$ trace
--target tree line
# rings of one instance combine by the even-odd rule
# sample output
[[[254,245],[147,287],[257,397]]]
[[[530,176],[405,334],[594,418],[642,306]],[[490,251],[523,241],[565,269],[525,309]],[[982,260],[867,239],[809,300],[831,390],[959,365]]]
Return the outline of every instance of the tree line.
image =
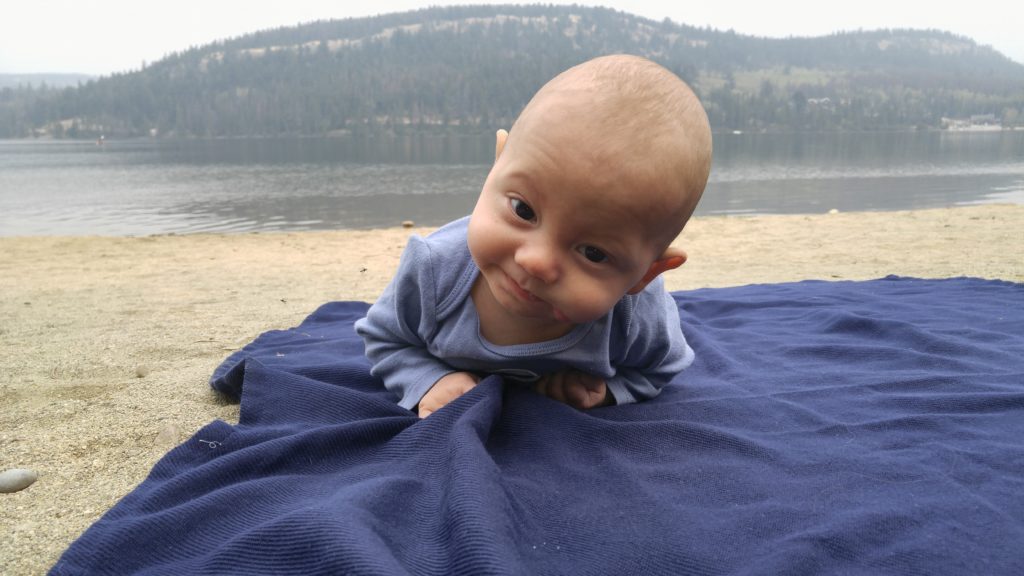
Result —
[[[189,49],[135,71],[112,75],[67,88],[25,86],[0,88],[0,138],[40,136],[90,138],[99,136],[221,137],[330,134],[337,131],[356,132],[428,130],[483,131],[509,125],[538,86],[563,69],[597,55],[622,52],[644,55],[658,61],[690,83],[704,102],[716,130],[867,130],[941,127],[943,118],[991,115],[1006,126],[1024,125],[1024,67],[969,39],[938,31],[887,30],[843,33],[817,38],[768,39],[645,19],[609,9],[572,6],[475,6],[428,9],[368,18],[325,21],[266,31]]]

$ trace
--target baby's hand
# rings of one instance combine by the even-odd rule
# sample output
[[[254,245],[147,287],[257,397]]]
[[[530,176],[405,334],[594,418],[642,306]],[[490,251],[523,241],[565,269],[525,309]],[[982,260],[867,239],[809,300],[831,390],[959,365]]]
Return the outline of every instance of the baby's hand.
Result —
[[[586,409],[611,404],[612,400],[605,381],[598,377],[577,370],[567,369],[561,371],[545,375],[535,384],[534,390],[541,394],[570,405],[578,409]]]
[[[460,396],[464,394],[476,386],[480,378],[474,374],[467,372],[454,372],[446,375],[439,379],[423,397],[418,406],[418,414],[420,418],[425,418]]]

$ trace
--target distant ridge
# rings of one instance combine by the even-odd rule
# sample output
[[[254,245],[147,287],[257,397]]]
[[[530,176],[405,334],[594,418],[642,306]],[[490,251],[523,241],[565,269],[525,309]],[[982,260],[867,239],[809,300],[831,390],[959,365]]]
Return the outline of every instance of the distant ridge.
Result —
[[[60,137],[131,136],[208,137],[294,135],[417,130],[480,131],[508,125],[531,95],[545,80],[567,67],[597,55],[621,52],[650,56],[687,80],[701,96],[715,130],[859,130],[940,128],[951,118],[981,117],[1004,127],[1024,125],[1024,66],[967,38],[935,30],[886,30],[847,32],[812,38],[767,39],[664,21],[659,22],[604,8],[535,5],[440,7],[374,17],[327,21],[262,31],[173,54],[143,69],[88,81],[77,88],[34,90],[4,88],[0,100],[0,137],[53,136]]]

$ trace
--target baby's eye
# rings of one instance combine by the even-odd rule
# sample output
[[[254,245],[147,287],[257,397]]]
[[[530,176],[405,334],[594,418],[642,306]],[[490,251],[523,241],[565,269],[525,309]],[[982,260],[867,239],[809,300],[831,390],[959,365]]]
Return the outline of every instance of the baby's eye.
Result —
[[[533,221],[536,217],[535,213],[531,207],[523,201],[517,198],[513,198],[511,201],[511,206],[516,215],[522,219],[528,221]]]
[[[600,249],[592,246],[584,246],[580,248],[581,253],[590,261],[596,263],[602,263],[608,260],[608,257],[606,253]]]

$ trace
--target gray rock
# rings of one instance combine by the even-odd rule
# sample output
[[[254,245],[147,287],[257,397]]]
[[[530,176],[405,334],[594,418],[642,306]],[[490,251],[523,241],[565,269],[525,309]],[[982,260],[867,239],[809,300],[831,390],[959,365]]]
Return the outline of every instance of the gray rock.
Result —
[[[34,470],[14,468],[0,473],[0,493],[10,493],[17,492],[26,488],[35,482],[39,476]]]

